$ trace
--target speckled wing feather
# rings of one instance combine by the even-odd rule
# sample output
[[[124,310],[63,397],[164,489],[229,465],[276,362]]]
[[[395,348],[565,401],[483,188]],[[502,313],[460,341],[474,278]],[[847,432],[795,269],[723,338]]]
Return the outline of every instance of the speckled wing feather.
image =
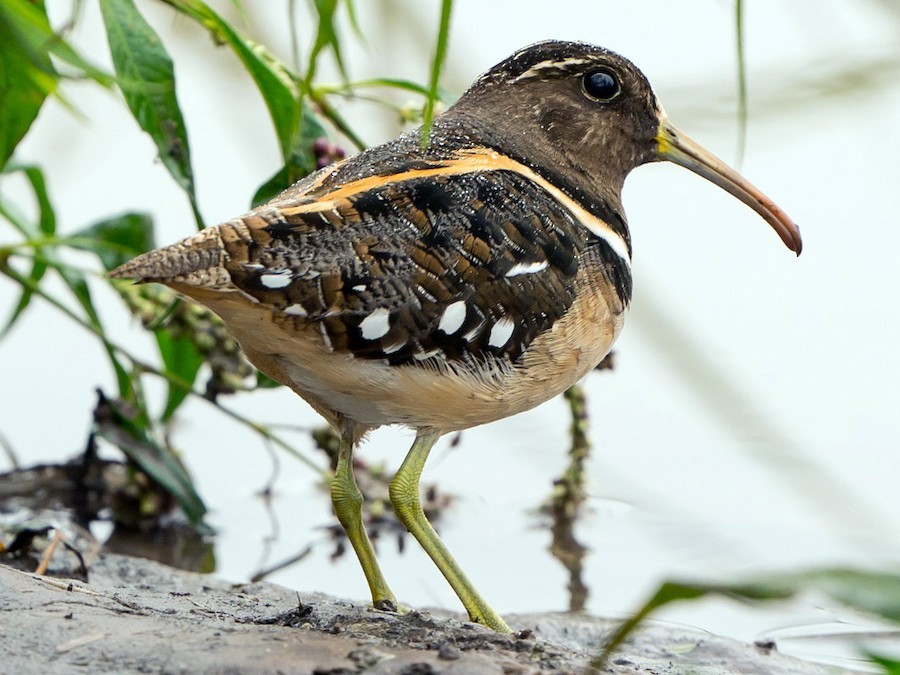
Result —
[[[468,165],[448,160],[425,164],[420,161],[396,169],[390,176],[371,176],[324,188],[328,181],[313,180],[243,219],[250,237],[225,236],[225,267],[234,286],[291,321],[320,323],[324,340],[332,350],[399,364],[432,359],[467,360],[492,356],[517,360],[533,339],[563,315],[575,299],[577,267],[590,235],[554,197],[527,177],[510,170],[469,170]]]

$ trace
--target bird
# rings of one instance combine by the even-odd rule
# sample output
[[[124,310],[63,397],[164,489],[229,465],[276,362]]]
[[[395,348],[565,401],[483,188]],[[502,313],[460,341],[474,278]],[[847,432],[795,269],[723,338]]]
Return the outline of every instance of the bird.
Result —
[[[604,48],[581,42],[549,40],[526,46],[484,73],[430,125],[321,169],[246,214],[205,229],[177,243],[142,254],[112,271],[109,276],[163,284],[218,313],[253,365],[303,398],[341,437],[331,488],[333,508],[362,566],[376,609],[401,610],[380,568],[361,516],[362,497],[353,474],[353,452],[368,432],[384,425],[406,425],[416,436],[388,489],[395,515],[429,555],[460,599],[471,621],[501,632],[511,632],[506,622],[480,595],[427,520],[420,503],[419,480],[430,451],[439,437],[529,410],[568,389],[602,361],[620,332],[632,295],[632,242],[620,196],[626,176],[640,164],[670,161],[706,178],[755,210],[798,256],[802,246],[798,227],[771,199],[672,124],[644,74],[626,58]]]

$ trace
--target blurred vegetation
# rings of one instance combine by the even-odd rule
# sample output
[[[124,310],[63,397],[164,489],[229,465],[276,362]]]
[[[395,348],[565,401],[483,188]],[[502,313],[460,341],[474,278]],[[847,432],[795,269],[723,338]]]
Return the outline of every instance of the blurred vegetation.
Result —
[[[167,491],[193,523],[201,523],[207,510],[171,441],[171,427],[185,401],[192,397],[207,401],[222,414],[254,430],[264,439],[319,472],[316,464],[267,425],[239,414],[223,402],[230,393],[277,386],[249,366],[217,317],[204,309],[179,301],[169,289],[153,286],[114,285],[124,307],[153,334],[158,351],[152,364],[110,339],[94,301],[91,284],[106,283],[104,272],[155,246],[153,217],[142,212],[114,213],[73,233],[57,233],[57,213],[42,167],[19,162],[14,152],[50,96],[71,107],[64,94],[69,86],[115,89],[139,126],[156,144],[159,160],[188,199],[197,229],[205,224],[197,199],[187,127],[203,121],[184,119],[176,91],[175,69],[162,37],[150,26],[133,0],[99,0],[114,72],[106,72],[70,45],[66,36],[78,20],[82,3],[74,1],[70,18],[58,27],[51,26],[43,0],[3,0],[0,8],[0,188],[12,178],[23,180],[31,194],[12,197],[0,191],[0,232],[13,234],[17,241],[0,246],[0,272],[14,283],[19,295],[10,314],[0,324],[0,340],[22,320],[35,298],[41,298],[102,342],[117,387],[113,395],[100,394],[91,435],[121,449],[133,470]],[[393,110],[404,123],[423,123],[423,143],[438,103],[452,98],[439,87],[448,45],[452,1],[443,0],[426,84],[386,77],[353,81],[346,65],[342,34],[364,39],[365,28],[358,24],[353,0],[309,0],[316,27],[304,61],[298,36],[292,31],[293,64],[284,61],[201,0],[161,0],[174,15],[198,24],[221,49],[222,58],[236,57],[266,105],[283,164],[247,198],[248,205],[258,205],[316,169],[343,156],[343,144],[362,150],[366,144],[341,114],[335,100],[350,96],[376,101]],[[812,589],[890,621],[900,621],[900,576],[856,570],[820,570],[734,584],[665,583],[610,641],[599,665],[647,615],[667,603],[715,594],[754,600],[780,599]],[[587,590],[581,582],[581,549],[570,526],[584,498],[582,468],[588,450],[584,396],[577,388],[568,394],[573,413],[572,465],[557,485],[548,509],[563,516],[556,541],[571,541],[561,557],[572,573],[573,609],[583,609]],[[739,123],[744,129],[747,115],[743,44],[743,2],[735,3]],[[787,102],[847,91],[832,78],[799,85]],[[889,69],[848,66],[848,78],[857,86],[867,78],[896,75],[897,61]],[[155,406],[144,394],[148,377],[166,383],[165,401]],[[339,83],[322,83],[316,78],[323,58],[332,58],[340,75]],[[86,269],[68,263],[70,250],[87,251],[96,256],[96,268]],[[421,104],[398,107],[384,94],[392,89],[414,95]],[[886,672],[900,672],[900,663],[880,654],[867,655]],[[285,11],[293,30],[296,1],[286,0]],[[27,215],[26,201],[37,204],[36,216]],[[63,286],[47,283],[54,276]],[[239,16],[245,9],[234,0]]]
[[[602,652],[592,664],[598,669],[603,669],[608,660],[634,630],[653,612],[674,602],[696,600],[712,595],[718,595],[744,601],[782,601],[802,593],[814,592],[837,601],[860,611],[900,624],[900,575],[844,568],[825,568],[794,573],[780,574],[729,583],[715,583],[671,581],[663,583],[649,600],[608,639]],[[894,674],[900,671],[900,661],[897,654],[882,655],[867,649],[866,656],[886,672]],[[884,634],[896,636],[896,632],[885,629]]]
[[[121,450],[135,467],[171,493],[191,521],[199,524],[207,511],[171,441],[169,429],[181,405],[190,397],[200,397],[315,469],[315,463],[262,423],[244,417],[222,404],[223,395],[277,384],[253,370],[217,317],[206,310],[180,301],[168,288],[114,284],[124,304],[156,338],[158,363],[145,362],[107,336],[88,283],[104,282],[102,273],[155,246],[153,217],[139,212],[113,214],[72,234],[58,235],[52,198],[40,166],[18,164],[13,153],[50,95],[66,103],[63,85],[117,88],[137,124],[156,144],[160,161],[189,201],[198,229],[205,225],[198,205],[186,123],[177,98],[174,66],[164,43],[132,0],[99,0],[114,73],[106,73],[70,46],[65,37],[77,21],[81,6],[74,4],[70,20],[57,30],[51,28],[44,3],[14,0],[0,4],[0,52],[5,74],[0,83],[0,158],[4,177],[19,174],[25,178],[39,209],[36,220],[26,216],[23,200],[0,196],[0,217],[21,239],[0,249],[0,272],[18,285],[21,294],[1,328],[3,337],[20,321],[35,297],[41,297],[102,341],[118,388],[104,409],[115,411],[92,431]],[[260,204],[313,171],[343,156],[343,150],[329,141],[330,136],[341,136],[359,149],[365,147],[329,100],[363,90],[398,89],[422,97],[421,106],[403,111],[406,121],[424,121],[434,114],[441,68],[446,52],[451,3],[446,1],[428,86],[398,79],[378,79],[352,83],[345,68],[338,21],[347,20],[358,34],[352,1],[318,0],[310,4],[318,25],[303,73],[289,66],[201,0],[163,0],[174,13],[195,22],[240,61],[268,109],[284,164],[247,199],[250,205]],[[315,78],[319,61],[328,54],[336,61],[343,82],[319,86]],[[159,410],[144,395],[146,377],[163,379],[169,392]],[[67,248],[95,253],[101,270],[77,268],[66,261]],[[56,293],[46,281],[48,274],[62,279],[69,294]],[[209,366],[205,384],[198,382],[203,364]]]

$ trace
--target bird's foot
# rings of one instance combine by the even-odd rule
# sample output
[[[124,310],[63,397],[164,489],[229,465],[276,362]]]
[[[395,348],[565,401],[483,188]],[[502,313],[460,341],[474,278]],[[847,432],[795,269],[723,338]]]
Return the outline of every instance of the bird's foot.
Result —
[[[372,602],[375,610],[400,614],[405,614],[410,610],[406,607],[401,605],[393,598],[384,598]]]

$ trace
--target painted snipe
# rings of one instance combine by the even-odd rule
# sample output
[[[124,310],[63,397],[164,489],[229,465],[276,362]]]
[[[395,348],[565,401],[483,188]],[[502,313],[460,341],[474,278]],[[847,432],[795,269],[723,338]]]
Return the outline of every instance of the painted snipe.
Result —
[[[361,518],[361,496],[352,472],[352,451],[370,429],[397,423],[415,429],[416,439],[390,485],[390,498],[397,516],[428,553],[460,598],[472,620],[503,632],[510,629],[475,590],[423,514],[418,481],[430,449],[441,435],[493,421],[533,408],[574,384],[604,358],[620,331],[632,292],[631,241],[621,201],[622,184],[632,168],[666,159],[705,177],[753,208],[797,255],[802,248],[798,228],[770,199],[671,124],[644,75],[631,62],[603,48],[581,43],[548,41],[526,47],[483,74],[455,104],[435,120],[427,140],[415,131],[313,174],[253,211],[170,246],[146,253],[113,271],[111,276],[165,284],[219,314],[253,364],[304,398],[340,434],[341,446],[331,491],[334,509],[362,565],[376,608],[397,609],[397,602],[381,572]]]

